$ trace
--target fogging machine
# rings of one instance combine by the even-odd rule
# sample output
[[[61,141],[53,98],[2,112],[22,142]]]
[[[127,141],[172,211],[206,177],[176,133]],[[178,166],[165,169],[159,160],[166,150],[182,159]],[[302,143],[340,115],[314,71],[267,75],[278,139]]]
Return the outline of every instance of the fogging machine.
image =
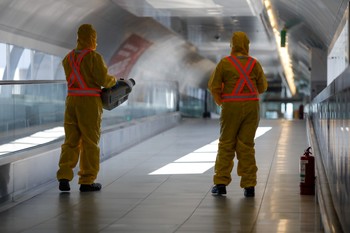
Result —
[[[107,110],[111,110],[115,108],[125,102],[128,98],[128,96],[131,92],[134,85],[136,84],[134,79],[120,79],[119,81],[118,79],[116,85],[110,88],[103,88],[101,93],[101,97],[103,106],[103,108]]]

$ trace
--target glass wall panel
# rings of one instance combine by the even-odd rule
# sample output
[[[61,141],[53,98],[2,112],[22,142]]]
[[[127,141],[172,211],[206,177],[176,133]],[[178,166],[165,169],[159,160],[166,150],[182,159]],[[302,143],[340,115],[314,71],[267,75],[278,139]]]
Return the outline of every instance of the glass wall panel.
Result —
[[[7,63],[7,59],[6,55],[7,57],[6,48],[6,44],[4,44],[0,43],[0,81],[3,80],[5,70]]]
[[[349,127],[350,119],[350,88],[348,80],[349,79],[348,72],[345,72],[340,76],[315,98],[311,104],[309,114],[310,119],[314,128],[315,133],[319,148],[319,153],[315,158],[320,160],[324,166],[334,206],[345,233],[350,231],[350,221],[347,217],[350,213],[348,206],[350,206],[350,145],[349,141],[350,137],[350,131]]]
[[[37,70],[35,79],[38,80],[53,80],[54,78],[54,71],[57,66],[57,60],[54,60],[52,55],[42,54],[42,59],[40,60],[40,64],[37,64],[39,65],[35,67],[39,70]]]
[[[65,80],[65,75],[62,64],[61,61],[62,63],[62,58],[54,56],[52,56],[53,68],[53,79],[56,80]]]
[[[31,78],[30,72],[31,56],[31,50],[27,49],[24,49],[20,58],[18,65],[16,69],[16,74],[14,80],[30,80]]]

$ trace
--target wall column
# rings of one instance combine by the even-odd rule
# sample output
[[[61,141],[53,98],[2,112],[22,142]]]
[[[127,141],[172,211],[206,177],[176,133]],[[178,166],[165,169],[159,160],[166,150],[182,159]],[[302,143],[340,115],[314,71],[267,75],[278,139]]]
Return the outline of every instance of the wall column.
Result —
[[[319,94],[327,85],[327,55],[328,55],[327,51],[322,50],[318,48],[311,48],[311,78],[310,83],[311,89],[310,94],[311,92],[311,100]]]

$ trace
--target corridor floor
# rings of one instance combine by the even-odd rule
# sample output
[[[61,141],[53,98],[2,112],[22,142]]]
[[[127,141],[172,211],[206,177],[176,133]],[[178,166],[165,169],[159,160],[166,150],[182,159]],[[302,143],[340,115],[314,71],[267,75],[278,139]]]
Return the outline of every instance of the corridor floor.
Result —
[[[106,233],[119,232],[166,233],[170,232],[183,233],[214,233],[237,232],[243,233],[304,232],[322,232],[319,209],[314,196],[303,196],[299,194],[299,158],[308,146],[305,121],[295,120],[261,120],[256,142],[256,156],[258,167],[258,181],[255,198],[245,198],[239,184],[239,178],[236,174],[236,165],[232,173],[233,181],[227,188],[228,194],[222,197],[212,196],[210,192],[212,184],[213,169],[217,148],[217,140],[219,136],[219,119],[183,119],[179,125],[130,148],[103,162],[97,181],[103,184],[102,191],[93,193],[80,193],[76,177],[71,183],[71,193],[59,193],[58,183],[52,184],[48,190],[28,200],[0,213],[0,233],[16,232],[35,233],[88,233],[101,232]]]

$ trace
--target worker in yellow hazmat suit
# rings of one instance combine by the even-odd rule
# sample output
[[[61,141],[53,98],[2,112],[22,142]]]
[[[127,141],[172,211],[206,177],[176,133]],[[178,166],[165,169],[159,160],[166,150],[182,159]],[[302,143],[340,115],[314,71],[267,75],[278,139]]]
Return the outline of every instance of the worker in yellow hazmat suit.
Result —
[[[244,190],[245,197],[251,197],[255,195],[255,188],[257,181],[257,168],[255,159],[254,138],[259,122],[259,94],[265,92],[267,88],[267,81],[260,63],[255,59],[249,56],[249,39],[244,32],[234,32],[231,41],[231,55],[224,58],[218,63],[208,83],[208,87],[215,101],[221,108],[219,145],[215,165],[215,173],[213,178],[214,184],[212,191],[212,195],[219,195],[226,194],[226,186],[230,184],[231,180],[231,173],[234,165],[233,160],[236,153],[238,162],[237,172],[241,179],[240,185]]]
[[[69,181],[73,179],[73,171],[80,158],[79,165],[80,169],[78,173],[81,192],[96,191],[101,190],[101,184],[94,182],[99,171],[100,157],[100,150],[99,146],[100,134],[100,128],[102,116],[102,102],[100,97],[101,87],[109,88],[116,84],[116,77],[109,75],[104,61],[101,55],[95,51],[97,45],[96,41],[97,37],[96,32],[92,25],[88,24],[84,24],[79,27],[77,34],[77,45],[75,49],[68,53],[62,62],[66,76],[68,87],[68,94],[66,100],[65,115],[64,119],[65,139],[64,144],[62,145],[59,163],[59,169],[57,172],[57,178],[59,181],[59,189],[62,191],[70,191]]]

